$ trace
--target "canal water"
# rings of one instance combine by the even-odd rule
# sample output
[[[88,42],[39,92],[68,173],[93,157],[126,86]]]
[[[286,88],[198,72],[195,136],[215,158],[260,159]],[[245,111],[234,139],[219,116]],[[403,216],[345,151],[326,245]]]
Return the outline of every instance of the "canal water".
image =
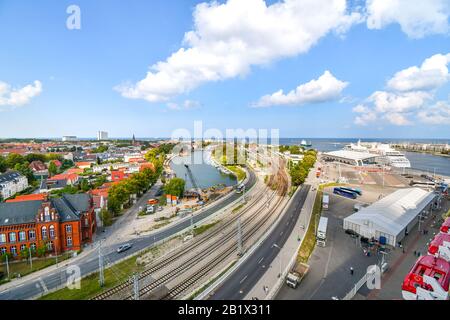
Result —
[[[196,182],[200,188],[206,188],[217,185],[222,184],[229,186],[235,185],[237,182],[236,178],[232,175],[223,174],[207,161],[209,151],[195,151],[190,155],[181,157],[181,156],[174,158],[170,166],[175,173],[177,177],[184,179],[186,182],[186,189],[190,189],[193,188],[191,181],[187,175],[187,171],[184,164],[188,164],[196,180]]]
[[[450,176],[450,157],[440,156],[425,153],[409,152],[404,152],[405,156],[410,160],[411,168],[414,169],[427,172],[431,174],[435,173],[441,175]],[[312,148],[325,152],[333,151],[342,149],[346,145],[350,143],[356,143],[359,139],[304,139],[307,141],[312,143]],[[378,142],[389,143],[408,142],[431,143],[448,143],[448,140],[438,140],[434,141],[422,140],[405,140],[383,139],[360,139],[364,142]],[[295,144],[299,145],[303,139],[291,138],[280,138],[280,144],[291,145]]]

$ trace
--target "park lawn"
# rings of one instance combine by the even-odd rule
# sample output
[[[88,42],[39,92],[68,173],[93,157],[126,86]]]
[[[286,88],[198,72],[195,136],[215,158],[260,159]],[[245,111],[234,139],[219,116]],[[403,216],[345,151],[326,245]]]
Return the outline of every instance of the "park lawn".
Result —
[[[86,300],[91,298],[105,290],[113,287],[130,278],[131,275],[135,272],[141,271],[141,268],[136,265],[137,256],[134,256],[104,270],[105,284],[102,289],[99,285],[99,273],[97,272],[90,275],[82,279],[81,280],[81,290],[64,288],[46,295],[39,298],[39,300]]]
[[[308,228],[300,248],[297,258],[297,262],[308,263],[309,258],[313,251],[316,243],[316,230],[315,221],[319,218],[321,214],[322,204],[322,192],[320,187],[315,199],[313,210]]]
[[[33,269],[30,268],[30,264],[28,259],[16,262],[10,263],[9,268],[11,278],[16,278],[18,274],[24,276],[33,272],[43,269],[52,265],[56,264],[56,260],[53,256],[41,259],[33,259]],[[71,257],[71,253],[66,253],[58,257],[58,263],[59,263]],[[3,264],[0,270],[4,270],[3,271],[6,276],[7,271],[6,270],[6,264]]]

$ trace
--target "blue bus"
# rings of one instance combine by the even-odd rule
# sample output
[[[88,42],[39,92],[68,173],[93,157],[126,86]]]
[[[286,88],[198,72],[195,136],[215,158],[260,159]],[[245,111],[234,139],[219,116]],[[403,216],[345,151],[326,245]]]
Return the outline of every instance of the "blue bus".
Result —
[[[354,192],[347,190],[346,190],[342,188],[336,187],[333,192],[335,194],[343,196],[351,199],[355,199],[357,198],[357,194]]]
[[[360,196],[362,195],[362,191],[359,189],[344,187],[339,187],[343,190],[344,190],[348,191],[353,192]]]

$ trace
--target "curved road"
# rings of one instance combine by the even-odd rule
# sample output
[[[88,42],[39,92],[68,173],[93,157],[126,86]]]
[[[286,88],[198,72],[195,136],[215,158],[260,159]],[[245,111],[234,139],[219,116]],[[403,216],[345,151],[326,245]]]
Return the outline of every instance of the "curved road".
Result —
[[[0,293],[0,300],[17,300],[30,299],[42,294],[47,290],[51,290],[65,284],[67,278],[71,274],[66,274],[67,266],[65,265],[48,274],[45,275],[38,279],[34,279]],[[102,248],[105,263],[113,263],[126,257],[130,256],[140,250],[150,247],[160,240],[167,239],[185,229],[189,228],[191,224],[190,218],[177,223],[151,235],[144,236],[127,242],[133,244],[132,248],[125,252],[118,254],[115,249],[121,244]],[[81,277],[98,270],[98,251],[94,250],[75,263],[69,263],[68,265],[76,265],[80,267]],[[194,217],[194,224],[213,214],[217,211],[225,207],[243,195],[234,193],[231,196],[217,204],[210,207]],[[249,170],[250,175],[246,185],[246,190],[248,190],[256,183],[256,177],[253,171]]]
[[[310,189],[310,185],[303,185],[300,191],[296,193],[294,198],[286,210],[282,218],[272,232],[253,253],[249,256],[247,260],[234,271],[219,288],[217,288],[209,298],[213,300],[242,300],[249,293],[266,271],[266,267],[271,264],[279,252],[279,249],[273,247],[274,243],[282,247],[290,235],[295,225]]]

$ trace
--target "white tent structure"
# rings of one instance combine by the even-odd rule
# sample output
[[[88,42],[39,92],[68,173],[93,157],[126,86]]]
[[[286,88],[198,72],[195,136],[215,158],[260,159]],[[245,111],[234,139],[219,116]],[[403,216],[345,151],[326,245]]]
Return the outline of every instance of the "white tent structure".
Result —
[[[387,245],[396,246],[413,227],[418,221],[420,214],[425,215],[430,212],[436,196],[435,192],[428,192],[419,188],[409,188],[398,190],[382,199],[344,219],[344,229],[350,229],[362,236],[368,238],[374,238],[380,241],[380,237],[385,237]]]

